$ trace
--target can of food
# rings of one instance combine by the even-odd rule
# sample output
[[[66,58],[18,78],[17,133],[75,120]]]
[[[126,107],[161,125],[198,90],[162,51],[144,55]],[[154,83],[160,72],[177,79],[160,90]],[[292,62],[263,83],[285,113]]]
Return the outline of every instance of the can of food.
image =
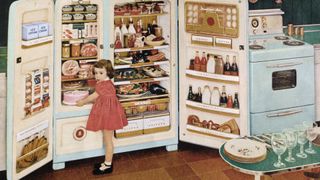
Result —
[[[71,56],[74,57],[79,57],[80,55],[80,43],[73,43],[71,47]]]
[[[291,36],[293,35],[293,24],[288,24],[288,35]]]
[[[69,58],[70,56],[70,44],[63,44],[62,49],[62,57],[65,58]]]
[[[156,37],[162,37],[162,28],[158,26],[159,27],[156,27],[154,28]]]

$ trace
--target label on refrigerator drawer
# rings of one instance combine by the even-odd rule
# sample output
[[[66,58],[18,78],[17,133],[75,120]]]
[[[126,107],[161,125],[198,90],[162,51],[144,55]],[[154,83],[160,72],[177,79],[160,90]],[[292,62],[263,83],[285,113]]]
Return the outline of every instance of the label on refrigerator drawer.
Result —
[[[161,117],[160,117],[144,119],[144,124],[143,122],[144,129],[150,129],[154,128],[170,126],[170,120],[169,116],[163,116]]]
[[[47,128],[48,128],[49,124],[49,121],[44,121],[34,126],[23,131],[18,133],[17,136],[17,142],[18,142],[26,138],[30,137],[30,136],[39,132]]]

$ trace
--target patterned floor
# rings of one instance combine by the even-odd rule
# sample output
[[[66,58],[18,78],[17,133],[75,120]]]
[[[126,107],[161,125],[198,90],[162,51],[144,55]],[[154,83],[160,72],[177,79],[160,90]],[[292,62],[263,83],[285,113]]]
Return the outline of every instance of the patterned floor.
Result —
[[[200,179],[207,180],[254,180],[253,176],[241,173],[233,169],[220,158],[217,150],[205,147],[183,143],[179,143],[179,150],[174,152],[167,152],[164,147],[118,154],[114,155],[114,172],[111,174],[98,176],[94,176],[91,174],[93,163],[102,161],[103,157],[92,158],[70,162],[66,163],[66,169],[56,171],[52,170],[52,163],[50,163],[22,179],[29,180],[43,180],[47,179],[54,180],[76,180],[97,179],[120,180],[168,180],[172,179],[177,180],[181,179],[186,180]],[[278,180],[303,180],[308,179],[304,176],[302,171],[297,172],[290,172],[279,175],[275,175],[271,177],[264,177],[265,180],[273,179]],[[311,171],[320,171],[320,168],[314,169]],[[3,178],[3,171],[1,174]]]

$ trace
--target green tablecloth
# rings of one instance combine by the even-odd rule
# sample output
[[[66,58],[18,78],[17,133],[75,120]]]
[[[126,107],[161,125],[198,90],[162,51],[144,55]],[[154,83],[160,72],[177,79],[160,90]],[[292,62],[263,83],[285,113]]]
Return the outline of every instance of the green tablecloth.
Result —
[[[308,157],[305,159],[299,158],[295,155],[299,150],[299,145],[297,145],[293,151],[293,156],[296,160],[296,162],[290,163],[285,161],[284,158],[288,156],[288,151],[287,151],[281,156],[282,158],[282,162],[286,163],[286,167],[281,169],[273,167],[273,163],[277,161],[277,156],[272,150],[268,151],[268,153],[266,159],[258,163],[240,163],[232,160],[227,156],[225,155],[224,150],[224,146],[225,145],[221,146],[219,152],[220,152],[220,156],[228,163],[232,166],[238,168],[245,170],[254,172],[265,173],[279,171],[298,168],[300,167],[304,167],[314,165],[320,165],[320,147],[313,146],[317,153],[312,155],[308,154]],[[306,143],[305,148],[307,148],[308,143]]]

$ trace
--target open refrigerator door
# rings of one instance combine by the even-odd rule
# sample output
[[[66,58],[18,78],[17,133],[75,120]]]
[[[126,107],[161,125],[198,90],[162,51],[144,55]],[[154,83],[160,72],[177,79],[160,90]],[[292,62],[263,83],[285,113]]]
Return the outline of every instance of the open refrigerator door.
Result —
[[[7,104],[7,179],[20,179],[35,170],[52,160],[53,138],[52,139],[53,101],[53,39],[52,26],[54,22],[53,15],[54,5],[52,0],[21,0],[13,3],[10,8],[9,20],[8,51],[8,66],[7,95],[8,99]]]
[[[248,71],[247,52],[248,48],[247,29],[247,20],[248,2],[244,0],[216,0],[190,1],[180,0],[179,3],[179,41],[179,91],[180,97],[179,104],[180,114],[179,118],[180,136],[180,140],[209,147],[218,148],[228,139],[235,138],[248,133]]]

